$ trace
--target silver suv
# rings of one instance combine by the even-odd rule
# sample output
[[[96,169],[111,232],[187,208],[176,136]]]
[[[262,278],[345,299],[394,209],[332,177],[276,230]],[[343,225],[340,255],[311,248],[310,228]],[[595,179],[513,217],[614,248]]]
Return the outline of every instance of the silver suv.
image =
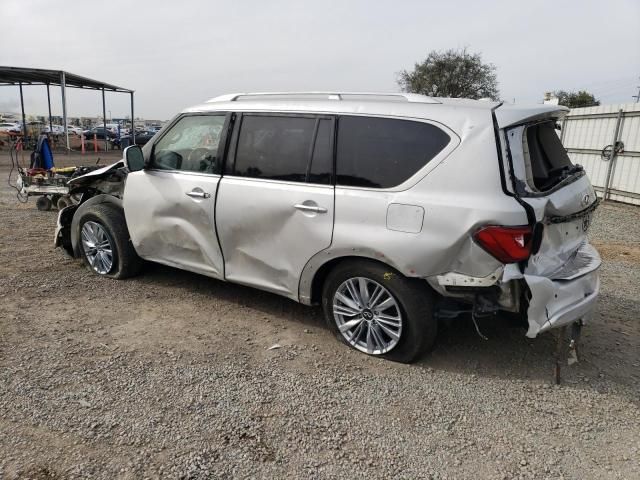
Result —
[[[60,211],[55,243],[83,260],[95,274],[121,279],[139,272],[143,259],[266,290],[309,305],[322,304],[328,325],[342,341],[361,352],[409,363],[434,345],[438,318],[469,311],[473,318],[507,311],[527,322],[529,338],[549,329],[586,320],[598,296],[600,258],[585,236],[598,199],[582,167],[572,164],[558,136],[556,121],[567,113],[564,107],[541,105],[525,107],[493,102],[435,98],[407,94],[315,93],[225,95],[181,112],[142,149],[129,146],[120,162],[71,180],[72,193],[82,194],[80,203]]]

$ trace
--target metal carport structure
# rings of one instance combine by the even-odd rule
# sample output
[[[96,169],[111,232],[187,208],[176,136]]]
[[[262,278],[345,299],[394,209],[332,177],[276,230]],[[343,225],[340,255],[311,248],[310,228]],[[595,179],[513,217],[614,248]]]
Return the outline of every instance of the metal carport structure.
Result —
[[[27,137],[26,122],[22,85],[44,85],[47,89],[47,96],[50,132],[52,132],[50,86],[61,86],[64,132],[67,150],[70,150],[67,116],[66,87],[102,91],[103,123],[106,133],[106,112],[105,91],[124,93],[130,94],[131,114],[131,127],[132,143],[135,144],[134,100],[134,91],[71,73],[61,70],[56,70],[0,66],[0,86],[19,86],[23,131],[24,136]],[[105,149],[108,141],[105,134]]]

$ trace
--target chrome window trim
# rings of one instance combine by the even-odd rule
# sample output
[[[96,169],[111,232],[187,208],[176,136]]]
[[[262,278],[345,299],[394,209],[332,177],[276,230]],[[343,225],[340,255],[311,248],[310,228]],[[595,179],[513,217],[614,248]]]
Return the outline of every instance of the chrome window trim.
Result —
[[[334,166],[332,187],[348,190],[378,192],[402,192],[410,189],[421,181],[461,144],[461,139],[459,135],[445,124],[439,121],[410,116],[375,114],[361,114],[320,111],[302,111],[260,110],[255,109],[247,110],[238,109],[233,112],[237,115],[262,115],[267,116],[271,115],[284,116],[309,116],[334,119],[333,131],[334,135],[333,148]],[[336,162],[337,132],[338,128],[336,120],[341,116],[350,116],[405,120],[431,124],[448,134],[451,140],[441,151],[414,174],[402,183],[393,187],[383,188],[348,186],[339,185],[336,181]],[[240,121],[234,127],[231,136],[231,143],[228,150],[225,165],[226,169],[229,161],[235,162],[235,157]],[[223,174],[224,177],[231,177],[231,174]],[[243,177],[235,176],[239,178],[254,178],[252,177]],[[306,182],[294,182],[300,184]]]
[[[170,169],[158,169],[150,168],[143,171],[148,173],[173,174],[182,174],[192,176],[205,177],[210,178],[215,177],[222,178],[222,175],[220,174],[201,172],[190,171]]]
[[[305,186],[317,188],[321,188],[329,190],[332,190],[336,187],[332,184],[322,184],[307,182],[297,182],[293,181],[263,178],[249,177],[234,175],[225,174],[223,177],[226,179],[230,179],[246,181],[255,182],[297,186]]]

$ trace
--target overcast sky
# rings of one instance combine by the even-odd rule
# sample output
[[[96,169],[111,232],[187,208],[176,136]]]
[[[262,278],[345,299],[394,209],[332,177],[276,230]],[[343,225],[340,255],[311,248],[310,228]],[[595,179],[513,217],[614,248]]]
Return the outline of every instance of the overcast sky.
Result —
[[[348,1],[187,0],[105,1],[0,0],[0,65],[60,69],[135,90],[136,116],[157,119],[169,118],[182,109],[223,93],[248,91],[325,90],[362,91],[397,91],[396,73],[425,58],[430,50],[467,47],[496,66],[501,98],[519,103],[540,103],[544,91],[590,89],[602,103],[632,102],[640,81],[640,0],[564,1],[425,1]],[[70,116],[102,114],[100,93],[72,90],[69,94]],[[27,114],[46,113],[46,90],[42,87],[24,87]],[[0,87],[0,111],[19,111],[18,90],[14,87]],[[107,108],[114,117],[127,115],[129,102],[125,95],[107,94]],[[53,96],[54,114],[61,112],[58,88]]]

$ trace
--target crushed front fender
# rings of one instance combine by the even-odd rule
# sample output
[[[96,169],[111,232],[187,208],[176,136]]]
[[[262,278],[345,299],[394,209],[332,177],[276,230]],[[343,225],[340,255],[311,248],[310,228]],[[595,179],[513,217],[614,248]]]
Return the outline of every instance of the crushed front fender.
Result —
[[[74,256],[71,236],[71,226],[74,214],[78,207],[78,205],[71,205],[59,211],[58,215],[57,224],[54,237],[54,248],[60,247],[69,255],[73,257]]]

